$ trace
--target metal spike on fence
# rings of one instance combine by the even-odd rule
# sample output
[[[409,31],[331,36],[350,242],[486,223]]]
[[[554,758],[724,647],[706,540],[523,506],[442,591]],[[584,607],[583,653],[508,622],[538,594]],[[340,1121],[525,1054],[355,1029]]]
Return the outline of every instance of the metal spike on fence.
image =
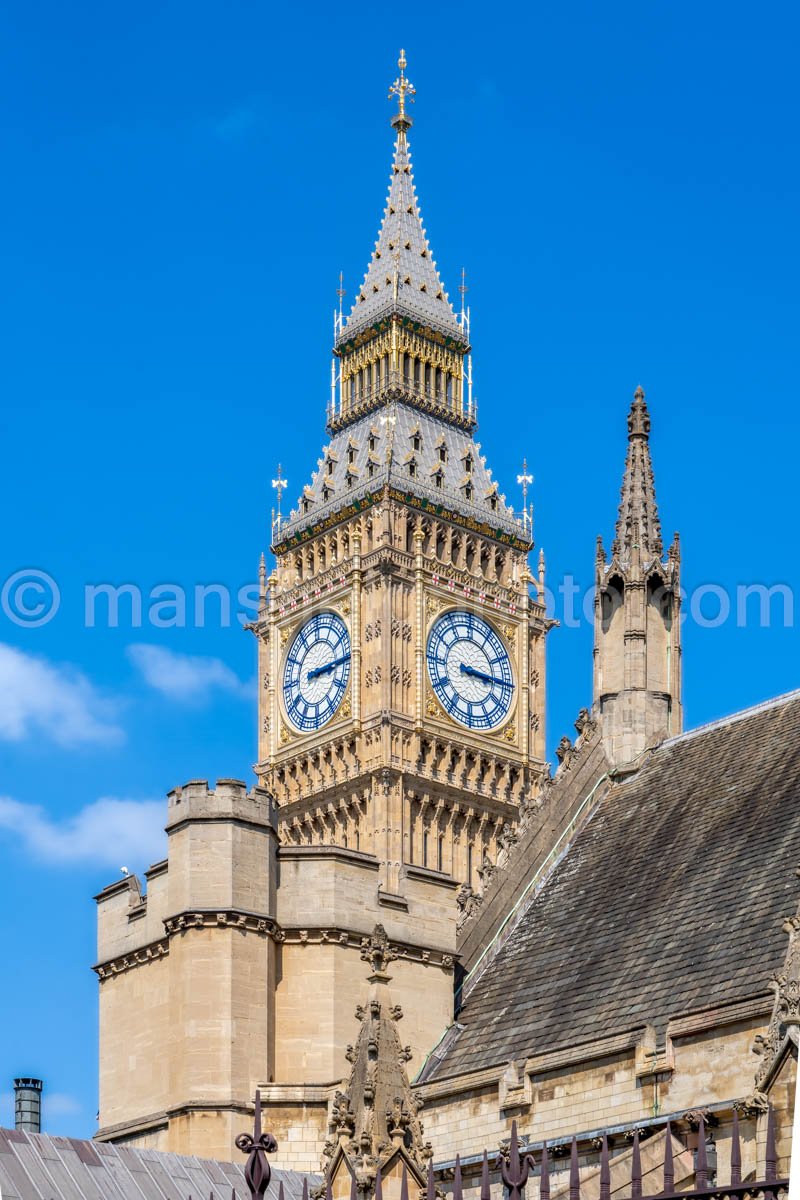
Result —
[[[279,1187],[278,1200],[285,1200],[284,1192],[284,1188],[283,1181],[280,1181]]]
[[[734,1109],[733,1120],[731,1156],[731,1185],[737,1185],[741,1183],[741,1151],[739,1127],[738,1113]]]
[[[271,1134],[262,1132],[260,1091],[256,1090],[253,1134],[240,1134],[235,1141],[237,1148],[248,1155],[244,1170],[244,1174],[252,1200],[262,1200],[270,1181],[271,1169],[266,1154],[277,1151],[277,1142]]]
[[[777,1179],[777,1158],[774,1117],[774,1110],[770,1104],[767,1111],[767,1126],[765,1156],[765,1181],[771,1183]],[[771,1200],[775,1193],[771,1190],[765,1193],[766,1200]]]
[[[332,1187],[331,1180],[329,1175],[326,1180],[326,1189],[325,1194],[326,1200],[333,1200]]]
[[[667,1122],[665,1133],[666,1137],[665,1145],[664,1164],[664,1184],[663,1189],[664,1193],[669,1194],[674,1193],[674,1168],[671,1124]]]
[[[502,1154],[498,1154],[497,1163],[504,1183],[509,1192],[507,1200],[521,1200],[521,1196],[530,1172],[534,1165],[534,1161],[531,1155],[527,1154],[520,1158],[516,1120],[512,1124],[508,1163]]]
[[[607,1135],[603,1134],[600,1164],[600,1200],[610,1200],[611,1189],[610,1182],[610,1172]]]
[[[577,1140],[574,1136],[572,1140],[571,1151],[569,1186],[569,1192],[570,1200],[580,1200],[580,1178],[578,1160]]]
[[[490,1181],[488,1159],[488,1154],[484,1149],[481,1178],[480,1200],[491,1200]]]
[[[408,1179],[406,1166],[404,1162],[401,1180],[400,1200],[409,1200]]]
[[[634,1134],[632,1153],[631,1184],[631,1200],[641,1200],[642,1194],[642,1171],[638,1129]]]
[[[706,1188],[708,1184],[708,1172],[705,1133],[705,1120],[701,1117],[699,1122],[698,1133],[698,1143],[695,1170],[695,1186],[696,1190],[702,1190]]]
[[[426,1194],[426,1200],[436,1200],[436,1192],[434,1176],[433,1161],[430,1159],[428,1169],[427,1187]]]
[[[546,1141],[542,1148],[540,1186],[540,1200],[550,1200],[550,1188],[549,1159]]]
[[[380,1168],[378,1168],[375,1181],[375,1200],[383,1200],[382,1193],[382,1178]],[[308,1198],[304,1196],[304,1200]]]
[[[357,1186],[355,1173],[351,1169],[351,1179],[350,1196],[350,1200],[357,1200]]]
[[[462,1172],[460,1160],[460,1157],[457,1153],[455,1162],[454,1179],[452,1200],[463,1200]]]

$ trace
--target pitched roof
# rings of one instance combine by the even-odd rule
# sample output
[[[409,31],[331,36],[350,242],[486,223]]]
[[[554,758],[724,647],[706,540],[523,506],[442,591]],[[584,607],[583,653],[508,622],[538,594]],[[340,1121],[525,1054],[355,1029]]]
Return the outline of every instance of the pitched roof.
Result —
[[[337,345],[346,341],[356,333],[392,311],[419,320],[462,342],[465,338],[443,286],[423,227],[412,174],[410,149],[405,128],[401,124],[395,143],[389,191],[380,232],[362,284],[352,309],[337,340]]]
[[[787,945],[782,921],[796,909],[799,888],[795,870],[800,859],[800,691],[664,742],[632,777],[611,786],[567,853],[467,995],[458,1020],[463,1026],[425,1078],[443,1078],[653,1025],[661,1042],[669,1018],[770,994],[769,980],[783,965]]]
[[[51,1200],[53,1196],[70,1197],[74,1200],[144,1200],[189,1200],[189,1196],[229,1200],[233,1187],[241,1197],[248,1194],[242,1163],[232,1163],[92,1141],[0,1129],[0,1194],[4,1200]],[[272,1175],[271,1192],[282,1182],[287,1200],[302,1198],[303,1177],[299,1172],[274,1169]]]
[[[281,526],[281,541],[323,517],[386,484],[483,522],[525,541],[529,541],[529,534],[499,494],[493,504],[493,482],[478,444],[466,432],[438,417],[399,401],[384,410],[389,421],[383,421],[373,413],[364,416],[356,424],[339,431],[324,448],[311,484],[305,487],[299,503]],[[472,499],[466,499],[464,493],[464,460],[469,455],[472,459]],[[442,487],[438,488],[433,477],[440,466],[443,472]],[[411,457],[416,462],[416,473],[413,477],[408,470]],[[357,476],[348,482],[348,467],[357,469]],[[420,438],[420,449],[413,449],[414,434]],[[446,462],[441,462],[440,447],[446,449]],[[374,440],[374,449],[370,450],[370,438]]]

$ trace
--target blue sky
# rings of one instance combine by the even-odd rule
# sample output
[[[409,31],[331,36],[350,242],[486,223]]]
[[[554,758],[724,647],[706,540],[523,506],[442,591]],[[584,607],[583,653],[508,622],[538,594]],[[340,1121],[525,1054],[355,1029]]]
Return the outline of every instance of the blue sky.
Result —
[[[0,996],[0,1096],[16,1072],[47,1079],[49,1131],[91,1135],[97,1106],[93,891],[161,854],[162,795],[188,777],[249,776],[255,754],[254,643],[235,621],[177,628],[85,627],[86,584],[223,585],[233,592],[254,582],[274,497],[270,484],[280,460],[294,501],[323,447],[333,304],[340,268],[351,301],[375,239],[387,187],[392,142],[386,93],[402,42],[418,93],[411,142],[423,217],[446,285],[455,297],[462,265],[468,269],[481,447],[512,504],[523,454],[532,470],[536,544],[545,547],[551,584],[571,575],[582,590],[591,586],[596,534],[611,537],[625,450],[625,413],[637,383],[648,391],[659,502],[666,536],[681,529],[686,590],[712,586],[733,598],[731,618],[708,626],[719,605],[712,594],[684,629],[686,722],[692,726],[800,685],[796,629],[775,606],[770,628],[734,620],[738,585],[800,585],[796,518],[799,163],[796,144],[796,8],[789,4],[590,3],[427,6],[425,17],[394,6],[248,3],[10,4],[0,14],[3,273],[0,372],[2,547],[0,584],[30,568],[48,573],[61,592],[57,615],[34,628],[0,615],[0,895],[6,985]],[[591,628],[585,623],[553,632],[549,646],[549,744],[553,746],[591,695]]]

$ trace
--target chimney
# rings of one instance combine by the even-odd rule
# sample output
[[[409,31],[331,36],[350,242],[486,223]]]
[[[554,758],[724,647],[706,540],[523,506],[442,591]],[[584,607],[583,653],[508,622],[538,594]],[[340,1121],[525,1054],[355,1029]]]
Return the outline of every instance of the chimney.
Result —
[[[41,1095],[43,1087],[42,1080],[34,1078],[16,1078],[14,1082],[15,1100],[15,1130],[31,1133],[41,1133]]]

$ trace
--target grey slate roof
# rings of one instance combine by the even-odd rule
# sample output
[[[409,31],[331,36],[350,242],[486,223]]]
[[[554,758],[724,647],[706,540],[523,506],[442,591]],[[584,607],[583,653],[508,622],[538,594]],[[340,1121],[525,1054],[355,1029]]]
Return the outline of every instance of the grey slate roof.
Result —
[[[585,1043],[653,1023],[661,1043],[669,1018],[770,994],[769,979],[782,968],[788,944],[782,921],[796,911],[800,886],[795,873],[800,859],[800,691],[663,743],[632,778],[612,786],[555,871],[470,992],[458,1019],[464,1026],[424,1077],[439,1079]]]
[[[323,449],[317,471],[281,529],[281,540],[348,503],[376,490],[386,483],[439,505],[446,505],[465,515],[525,539],[521,524],[503,500],[480,452],[480,447],[467,432],[438,417],[399,401],[364,417],[337,433]],[[472,500],[467,499],[465,465],[469,456],[472,461]],[[437,487],[435,473],[442,469],[442,488]],[[420,440],[420,449],[414,450],[413,439],[415,432]],[[442,463],[439,456],[440,446],[446,449],[446,461]],[[380,421],[382,416],[396,417],[395,424]],[[493,510],[491,497],[497,492],[497,508]],[[370,451],[370,437],[375,438],[375,449]],[[417,473],[411,475],[412,460]],[[304,498],[308,506],[307,513],[303,509]],[[354,462],[348,461],[352,449]]]
[[[423,228],[412,175],[410,151],[405,130],[400,128],[396,139],[388,198],[378,239],[360,290],[337,343],[344,341],[392,310],[428,323],[462,342],[464,336],[444,289]],[[394,302],[394,272],[397,271],[398,295]]]
[[[230,1200],[233,1187],[241,1200],[249,1196],[243,1173],[244,1155],[241,1165],[87,1140],[31,1134],[9,1129],[0,1129],[0,1197],[4,1200],[187,1200],[190,1196],[197,1200]],[[267,1200],[274,1200],[282,1181],[286,1200],[301,1200],[303,1177],[298,1172],[273,1170]]]

